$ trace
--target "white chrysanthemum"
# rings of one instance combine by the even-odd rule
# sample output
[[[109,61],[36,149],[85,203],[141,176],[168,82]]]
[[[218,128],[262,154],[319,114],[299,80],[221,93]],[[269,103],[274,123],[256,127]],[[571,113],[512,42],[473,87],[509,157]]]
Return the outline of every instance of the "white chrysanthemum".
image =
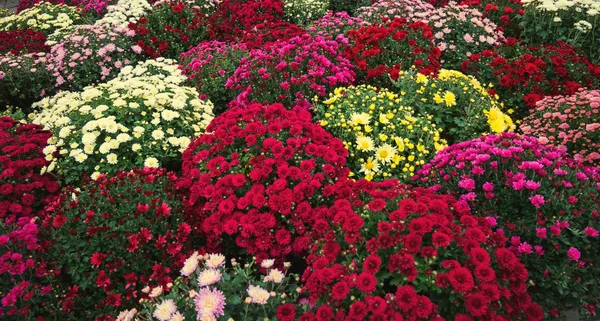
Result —
[[[199,261],[197,256],[190,256],[184,263],[184,265],[180,271],[181,275],[186,276],[186,277],[190,275],[195,271],[198,266]]]
[[[177,312],[177,307],[172,299],[168,299],[157,305],[155,310],[153,314],[154,317],[162,321],[169,321],[171,318],[173,314]]]
[[[284,280],[285,276],[286,275],[282,272],[276,269],[271,269],[273,270],[270,270],[268,275],[267,275],[265,280],[269,282],[280,283]]]
[[[266,290],[259,286],[256,286],[250,285],[247,290],[247,292],[250,298],[251,298],[251,302],[254,303],[263,305],[267,303],[267,301],[270,297],[270,293]]]
[[[266,269],[271,268],[274,264],[274,260],[272,259],[266,259],[261,262],[261,267],[265,268]]]
[[[159,162],[156,158],[152,157],[150,157],[145,160],[144,165],[146,167],[154,168],[158,168],[159,166]]]
[[[109,164],[113,164],[113,165],[118,163],[118,157],[115,153],[111,153],[107,155],[107,161]]]
[[[164,133],[161,129],[157,129],[152,132],[152,136],[155,140],[159,140],[164,138]]]
[[[221,254],[209,254],[204,263],[208,267],[214,269],[224,265],[225,260],[225,256]]]
[[[199,274],[198,279],[198,286],[202,287],[214,284],[220,281],[222,276],[221,272],[218,270],[209,268],[204,270]]]
[[[149,297],[153,298],[157,297],[161,295],[163,291],[163,287],[162,286],[158,286],[154,288],[153,288],[149,295]]]

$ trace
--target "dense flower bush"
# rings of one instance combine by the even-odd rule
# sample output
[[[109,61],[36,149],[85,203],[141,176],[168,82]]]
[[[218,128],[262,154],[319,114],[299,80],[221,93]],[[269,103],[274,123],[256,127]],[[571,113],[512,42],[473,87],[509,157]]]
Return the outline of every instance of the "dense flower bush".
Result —
[[[234,40],[245,31],[249,31],[259,24],[264,23],[277,22],[282,20],[284,13],[283,9],[284,3],[280,0],[224,0],[218,6],[215,13],[210,17],[210,36],[212,40],[225,41],[230,41]]]
[[[600,55],[597,49],[600,44],[600,36],[597,35],[600,28],[600,3],[596,1],[577,0],[569,1],[539,0],[523,0],[525,12],[522,18],[522,36],[527,43],[531,45],[540,45],[548,43],[553,43],[557,40],[564,41],[580,49],[582,53],[586,54],[594,63],[600,63]]]
[[[34,319],[35,316],[48,314],[51,308],[48,304],[50,293],[54,291],[51,283],[52,279],[51,267],[40,256],[48,246],[47,241],[39,238],[38,219],[48,218],[45,208],[59,192],[59,186],[54,177],[49,174],[39,174],[42,167],[48,164],[42,152],[51,133],[42,129],[40,125],[22,124],[8,117],[0,117],[0,179],[0,290],[0,318],[8,320]]]
[[[351,30],[346,33],[351,43],[345,49],[345,56],[356,64],[358,80],[372,84],[379,85],[387,84],[388,76],[395,80],[398,76],[400,70],[407,70],[413,65],[422,73],[428,75],[437,71],[441,67],[438,60],[441,51],[434,45],[432,29],[425,22],[409,22],[403,18],[396,18],[388,23],[365,26],[359,29]]]
[[[350,30],[359,28],[365,23],[360,18],[352,17],[345,12],[338,12],[328,11],[324,16],[314,22],[307,30],[312,34],[331,38],[345,45],[348,43],[344,35]]]
[[[260,266],[254,260],[248,263],[238,262],[235,258],[231,259],[231,268],[223,254],[209,254],[201,255],[196,252],[186,260],[184,267],[180,270],[181,276],[175,280],[170,292],[149,298],[143,302],[141,312],[133,309],[121,312],[116,321],[130,320],[134,317],[144,320],[152,320],[152,317],[162,320],[216,320],[220,318],[238,320],[245,320],[251,318],[256,318],[262,320],[281,320],[277,308],[280,304],[287,302],[293,302],[297,295],[297,286],[293,280],[297,275],[289,274],[287,270],[291,265],[286,262],[283,268],[274,267],[273,260],[264,260]],[[260,275],[261,268],[266,270],[266,275]]]
[[[95,24],[110,28],[115,27],[128,28],[129,23],[138,21],[140,19],[153,9],[151,5],[147,0],[119,0],[113,5],[111,5],[106,8],[106,14],[100,19],[95,22]]]
[[[230,91],[225,88],[225,84],[228,78],[232,76],[238,65],[240,60],[249,54],[245,44],[231,44],[215,41],[209,42],[204,42],[186,52],[181,54],[180,66],[182,73],[188,77],[184,84],[187,86],[196,88],[200,94],[200,98],[204,100],[208,99],[214,103],[215,109],[214,108],[215,115],[221,114],[226,108],[226,104],[236,97]]]
[[[600,200],[600,169],[582,166],[568,157],[565,151],[541,144],[536,138],[507,133],[500,136],[492,135],[450,146],[436,155],[432,162],[423,166],[414,178],[416,182],[430,186],[444,193],[454,194],[469,205],[474,216],[494,218],[510,240],[511,250],[520,257],[529,271],[533,284],[529,288],[532,298],[553,315],[557,315],[557,310],[564,310],[589,304],[594,307],[600,294],[596,279],[588,277],[600,272],[600,257],[597,250],[599,245],[598,230],[600,226],[597,219]]]
[[[18,6],[16,12],[18,14],[22,11],[26,9],[30,8],[37,4],[41,2],[45,2],[53,4],[61,4],[71,6],[77,6],[82,1],[78,0],[66,0],[68,1],[62,0],[19,0]]]
[[[398,18],[404,18],[408,20],[415,21],[424,20],[428,12],[436,10],[433,6],[427,2],[422,0],[379,0],[368,6],[362,7],[357,10],[357,16],[361,19],[373,23],[380,23],[384,20]]]
[[[487,18],[497,25],[497,29],[503,32],[506,37],[519,37],[521,33],[520,23],[521,17],[524,13],[523,5],[521,0],[462,0],[460,4],[478,8],[484,15]]]
[[[9,106],[18,108],[26,113],[30,111],[32,103],[39,100],[47,94],[51,94],[53,89],[51,73],[47,69],[46,53],[26,54],[22,54],[18,56],[9,53],[6,55],[0,55],[0,111],[4,111]]]
[[[258,261],[269,258],[283,259],[292,252],[298,255],[304,252],[308,245],[307,231],[318,207],[327,201],[327,193],[332,194],[331,186],[339,179],[345,179],[349,171],[344,166],[347,154],[342,142],[312,122],[309,111],[289,111],[281,104],[264,106],[253,104],[247,108],[227,111],[215,119],[207,128],[207,133],[194,140],[183,154],[183,176],[176,186],[189,192],[186,198],[187,220],[197,232],[201,232],[207,239],[207,251],[222,249],[225,255],[229,250],[238,255],[245,253],[255,255]]]
[[[284,4],[284,19],[295,24],[303,25],[322,17],[329,11],[329,0],[283,0]]]
[[[301,36],[307,33],[304,29],[292,23],[281,21],[273,22],[261,23],[257,25],[250,31],[244,31],[238,41],[248,47],[248,49],[262,49],[273,45],[277,42],[288,41],[293,38]]]
[[[68,183],[79,181],[83,175],[115,174],[118,170],[125,170],[137,167],[160,167],[177,168],[181,154],[186,148],[192,138],[202,133],[212,118],[212,103],[208,101],[201,101],[193,88],[181,86],[185,78],[179,71],[174,61],[166,60],[157,61],[151,60],[134,67],[129,66],[122,69],[119,77],[106,83],[93,87],[87,87],[81,92],[63,92],[36,103],[35,107],[40,109],[32,122],[41,124],[53,131],[53,137],[44,151],[48,156],[58,150],[61,156],[57,157],[47,156],[52,161],[47,170],[52,172],[56,167]]]
[[[37,32],[30,29],[25,30],[8,31],[0,31],[0,54],[4,54],[9,52],[15,55],[17,55],[22,52],[26,53],[47,52],[51,49],[45,44],[46,38],[42,32]]]
[[[539,137],[542,142],[557,146],[564,146],[573,154],[575,159],[586,162],[591,165],[600,165],[600,90],[588,91],[581,90],[577,94],[570,96],[547,97],[537,102],[535,110],[529,116],[524,119],[520,129],[524,134]]]
[[[49,163],[42,152],[52,134],[48,131],[43,130],[41,126],[32,124],[22,124],[8,117],[0,117],[0,176],[0,221],[7,225],[13,224],[20,218],[46,217],[44,208],[59,191],[59,186],[53,176],[47,173],[40,174],[41,169]]]
[[[129,308],[145,295],[140,291],[147,285],[165,287],[173,281],[187,256],[186,247],[190,240],[190,226],[183,221],[183,208],[181,200],[173,189],[173,183],[177,178],[175,174],[161,169],[144,168],[127,173],[123,171],[112,177],[101,176],[95,181],[84,182],[80,190],[68,190],[53,204],[52,239],[54,243],[50,249],[58,269],[62,269],[62,282],[79,289],[76,297],[65,299],[67,308],[64,312],[72,318],[92,320],[103,315],[112,315],[125,308]]]
[[[422,74],[411,71],[403,72],[394,84],[396,91],[400,91],[402,95],[402,103],[413,107],[418,115],[424,113],[433,116],[432,120],[442,131],[441,136],[451,144],[475,138],[485,133],[500,133],[506,131],[513,131],[516,127],[509,116],[501,112],[503,108],[473,76],[467,76],[460,72],[453,70],[440,69],[437,78],[429,78]]]
[[[539,305],[532,302],[526,291],[527,270],[514,254],[504,247],[506,239],[502,234],[491,230],[491,221],[471,216],[469,210],[447,195],[437,195],[426,189],[406,190],[406,196],[390,197],[388,192],[370,192],[370,196],[357,201],[340,200],[317,220],[313,228],[314,242],[311,247],[312,253],[307,259],[311,264],[302,277],[305,282],[303,290],[308,292],[310,301],[315,303],[317,320],[331,319],[335,315],[336,319],[353,320],[400,320],[410,315],[412,320],[542,320],[544,315]],[[363,189],[371,191],[374,187],[367,185]]]
[[[45,2],[41,2],[28,9],[24,10],[17,15],[8,16],[4,18],[0,18],[0,30],[5,31],[25,30],[30,29],[36,31],[40,31],[47,35],[51,34],[58,29],[65,28],[83,21],[81,15],[77,12],[76,8],[60,4],[56,5]]]
[[[600,66],[590,63],[586,56],[577,52],[576,48],[559,41],[556,46],[546,45],[539,47],[529,47],[515,43],[514,40],[496,50],[487,50],[473,55],[462,63],[461,69],[467,73],[475,76],[484,83],[493,83],[495,88],[490,89],[492,94],[498,94],[505,105],[515,109],[517,115],[523,117],[528,113],[528,109],[534,109],[537,101],[547,96],[562,95],[574,95],[578,89],[585,87],[596,88],[600,85]]]
[[[55,87],[62,89],[78,91],[87,86],[107,81],[115,77],[123,67],[134,63],[138,60],[142,60],[142,48],[135,45],[132,40],[133,32],[119,27],[112,29],[96,25],[83,25],[78,27],[62,41],[58,44],[53,46],[48,57],[48,69],[55,78]]]
[[[141,47],[146,54],[153,58],[160,56],[173,59],[178,59],[180,54],[188,49],[191,45],[195,45],[208,38],[208,27],[206,14],[186,3],[177,1],[170,1],[155,5],[151,12],[138,20],[129,24],[129,29],[135,31],[136,35],[136,44]]]
[[[431,121],[433,116],[423,112],[417,113],[407,104],[403,104],[403,97],[384,89],[379,89],[369,86],[362,85],[357,87],[340,87],[330,94],[328,99],[315,106],[314,112],[321,125],[335,136],[343,141],[350,154],[348,158],[348,165],[356,176],[370,180],[380,180],[391,177],[407,181],[416,171],[419,167],[432,158],[436,151],[445,147],[444,142],[440,140],[440,130]]]
[[[335,86],[350,84],[354,81],[354,69],[351,63],[341,56],[338,42],[319,36],[314,37],[306,34],[285,41],[281,41],[261,50],[252,50],[248,56],[241,59],[239,65],[232,76],[227,81],[225,86],[237,95],[236,100],[229,103],[233,107],[244,107],[254,102],[269,103],[282,102],[288,107],[295,107],[306,108],[310,105],[309,100],[316,95],[321,97],[326,95],[327,90]]]
[[[57,294],[55,275],[52,271],[53,266],[40,259],[47,247],[47,243],[41,235],[40,227],[34,218],[23,217],[12,223],[0,220],[0,287],[1,291],[0,296],[0,316],[2,320],[13,321],[43,319],[59,309],[50,303],[56,302],[54,298]]]
[[[435,43],[442,52],[441,60],[444,67],[451,69],[458,69],[461,63],[472,54],[479,52],[485,49],[491,49],[505,41],[504,36],[502,32],[498,30],[496,25],[488,19],[477,9],[464,6],[460,6],[455,2],[450,2],[447,6],[429,12],[424,20],[433,28]]]

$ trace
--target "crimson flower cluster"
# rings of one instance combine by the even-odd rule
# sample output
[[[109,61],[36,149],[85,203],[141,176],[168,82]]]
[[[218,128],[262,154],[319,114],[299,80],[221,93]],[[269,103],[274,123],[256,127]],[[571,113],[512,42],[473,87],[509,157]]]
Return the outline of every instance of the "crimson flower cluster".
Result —
[[[33,124],[22,124],[6,116],[0,118],[0,219],[4,224],[9,225],[15,222],[22,217],[30,218],[37,217],[45,218],[46,214],[44,208],[58,193],[60,188],[54,176],[47,174],[40,174],[42,168],[48,164],[42,151],[52,134],[48,131],[43,130],[42,126]]]
[[[485,16],[492,21],[498,26],[498,30],[502,31],[506,37],[519,37],[520,31],[519,22],[524,13],[523,5],[521,0],[465,0],[459,3],[461,5],[466,5],[476,7],[483,12]]]
[[[175,186],[186,191],[186,221],[206,238],[208,252],[221,250],[227,255],[239,255],[240,250],[256,256],[258,261],[270,258],[284,259],[290,253],[303,253],[308,246],[308,233],[315,214],[329,199],[323,195],[337,180],[346,178],[350,171],[344,167],[347,154],[342,142],[311,121],[311,114],[307,111],[287,111],[282,104],[267,105],[253,104],[247,108],[227,111],[213,120],[207,128],[207,133],[194,140],[183,154],[183,175]],[[230,247],[236,248],[235,253],[226,253]]]
[[[258,23],[253,30],[248,31],[244,31],[242,36],[239,41],[251,49],[258,49],[272,45],[276,42],[281,41],[287,41],[295,37],[301,36],[307,33],[305,30],[294,24],[287,22],[278,21],[276,22]]]
[[[461,69],[478,77],[484,83],[493,83],[495,88],[490,89],[492,94],[497,93],[506,105],[517,109],[517,114],[523,116],[527,114],[527,109],[535,109],[536,102],[546,96],[565,95],[573,95],[582,87],[597,88],[600,83],[600,66],[590,63],[586,56],[578,52],[576,48],[560,41],[555,45],[545,45],[537,47],[528,47],[517,43],[515,39],[507,39],[507,44],[496,50],[485,50],[478,54],[474,54],[462,63]]]
[[[225,41],[225,42],[238,40],[238,35],[242,35],[245,31],[250,32],[259,24],[269,25],[271,23],[282,21],[284,13],[283,9],[284,3],[280,0],[224,0],[219,4],[217,10],[210,16],[210,29],[209,33],[212,40]]]
[[[40,240],[40,230],[34,218],[21,217],[18,221],[9,225],[0,224],[0,287],[2,291],[0,295],[0,317],[4,320],[33,320],[50,314],[51,308],[49,304],[55,292],[53,288],[54,274],[50,272],[52,266],[39,259],[47,246],[47,242]]]
[[[25,53],[48,52],[51,48],[49,46],[45,45],[46,39],[45,35],[41,32],[28,29],[26,30],[4,31],[0,31],[0,54],[11,53],[14,55],[18,55],[20,53]]]
[[[414,65],[419,72],[428,75],[437,71],[440,67],[439,58],[442,52],[434,45],[432,29],[425,22],[409,22],[403,18],[397,18],[384,24],[364,26],[359,29],[349,30],[346,34],[349,39],[350,43],[345,49],[344,53],[345,57],[356,63],[358,78],[373,84],[381,84],[386,81],[388,74],[394,80],[398,79],[400,70],[408,70]]]
[[[53,255],[52,260],[62,272],[61,285],[77,289],[76,295],[62,297],[64,318],[76,318],[82,320],[104,320],[108,316],[114,316],[122,309],[131,308],[146,294],[141,291],[146,286],[162,286],[167,290],[167,284],[173,281],[188,254],[187,246],[190,242],[191,227],[183,221],[183,208],[181,199],[172,188],[178,176],[163,169],[144,168],[128,172],[121,172],[112,177],[101,176],[95,181],[84,182],[80,190],[67,190],[51,206],[53,213],[51,238],[54,242],[49,253]]]
[[[543,320],[544,314],[539,305],[533,303],[526,291],[527,270],[514,254],[504,247],[507,239],[502,233],[492,231],[493,221],[472,216],[468,208],[451,196],[434,194],[431,190],[398,186],[399,190],[389,189],[394,183],[370,183],[360,180],[353,189],[358,198],[340,199],[326,211],[320,212],[313,225],[311,253],[307,259],[309,266],[303,276],[304,288],[315,307],[315,320],[365,320],[367,316],[371,320]],[[385,189],[379,189],[376,184],[386,184]]]
[[[191,7],[183,2],[175,1],[167,1],[154,6],[152,11],[146,16],[141,18],[136,22],[129,23],[128,28],[136,33],[135,41],[137,45],[141,47],[144,53],[153,58],[162,57],[174,59],[178,59],[180,54],[188,49],[191,45],[195,45],[208,37],[207,16],[197,7]]]
[[[307,34],[284,41],[279,41],[265,48],[251,51],[248,57],[242,58],[235,72],[227,81],[225,86],[237,94],[236,99],[230,103],[230,107],[245,107],[255,102],[266,103],[273,103],[280,102],[290,107],[295,107],[303,109],[310,107],[310,99],[317,95],[321,97],[325,96],[328,90],[338,86],[350,85],[355,79],[354,67],[349,60],[342,57],[339,43],[320,36],[312,36]]]
[[[592,308],[599,303],[600,292],[589,276],[600,273],[600,256],[596,250],[600,243],[600,223],[598,219],[600,200],[600,169],[581,165],[568,156],[565,150],[542,144],[537,138],[509,133],[491,135],[453,145],[439,152],[430,163],[424,165],[413,179],[436,190],[458,196],[461,202],[470,206],[474,216],[485,217],[498,221],[498,228],[503,230],[510,239],[510,250],[519,256],[529,270],[533,284],[528,290],[534,299],[553,315],[572,306]]]

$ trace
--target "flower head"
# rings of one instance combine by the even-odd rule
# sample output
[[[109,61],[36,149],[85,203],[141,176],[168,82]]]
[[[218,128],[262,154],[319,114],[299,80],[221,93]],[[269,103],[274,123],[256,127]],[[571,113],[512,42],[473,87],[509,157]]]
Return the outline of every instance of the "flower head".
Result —
[[[224,315],[225,297],[222,292],[217,289],[209,289],[208,287],[204,287],[199,290],[195,295],[194,300],[195,308],[198,314],[198,319],[200,320],[205,317],[215,317],[219,316]]]
[[[202,287],[214,284],[220,281],[222,276],[221,272],[218,270],[209,268],[202,271],[198,277],[198,286]]]

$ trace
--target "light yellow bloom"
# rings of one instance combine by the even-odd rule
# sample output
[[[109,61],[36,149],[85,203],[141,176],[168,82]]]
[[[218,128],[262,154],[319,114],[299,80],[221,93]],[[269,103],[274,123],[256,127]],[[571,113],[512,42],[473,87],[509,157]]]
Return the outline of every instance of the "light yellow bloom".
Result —
[[[381,162],[383,163],[387,163],[391,162],[393,158],[396,153],[396,150],[390,145],[386,143],[380,146],[376,149],[376,159]]]
[[[118,160],[118,158],[116,154],[115,153],[111,153],[109,154],[108,154],[106,158],[107,158],[107,162],[110,164],[117,164]]]
[[[159,163],[157,159],[153,157],[150,157],[145,160],[144,165],[146,167],[157,168],[159,167]]]
[[[371,118],[371,117],[368,113],[362,112],[360,113],[353,113],[351,116],[351,123],[354,125],[369,125]]]

